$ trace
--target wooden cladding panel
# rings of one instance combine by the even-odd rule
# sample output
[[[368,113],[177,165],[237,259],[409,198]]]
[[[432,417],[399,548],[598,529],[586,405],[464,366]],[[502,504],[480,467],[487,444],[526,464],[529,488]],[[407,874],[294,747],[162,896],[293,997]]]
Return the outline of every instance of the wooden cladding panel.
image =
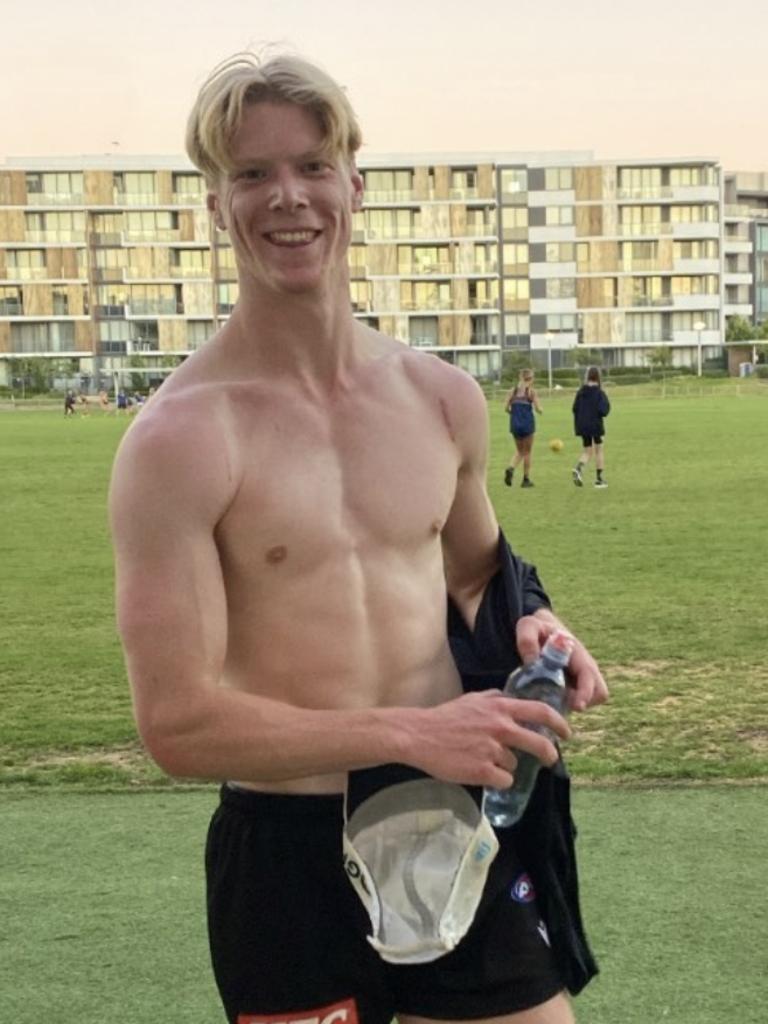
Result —
[[[454,317],[454,338],[457,345],[467,346],[471,344],[472,332],[472,327],[470,315],[466,314]]]
[[[493,165],[488,164],[478,165],[477,173],[478,193],[480,198],[494,199],[495,195],[495,174]]]
[[[22,288],[24,313],[26,317],[44,316],[48,317],[53,315],[53,301],[52,286],[48,284],[24,284]]]
[[[439,346],[452,346],[454,343],[454,317],[443,315],[438,317]]]
[[[445,165],[439,165],[434,168],[434,187],[436,199],[448,199],[450,194],[450,168]]]
[[[24,213],[22,210],[0,209],[0,238],[7,242],[25,241],[25,226]]]
[[[400,282],[397,280],[375,280],[371,282],[372,286],[372,297],[373,309],[377,311],[389,311],[394,312],[400,310]]]
[[[396,245],[383,244],[381,245],[372,245],[367,248],[366,256],[369,272],[373,274],[397,274],[398,260]]]
[[[212,285],[207,282],[184,282],[182,286],[182,297],[184,309],[188,316],[213,316],[213,304]]]
[[[457,204],[450,207],[450,231],[452,236],[462,236],[466,235],[467,223],[467,211],[466,206]]]
[[[180,241],[193,241],[196,239],[195,226],[195,216],[194,211],[188,210],[180,210],[178,214],[179,235]]]
[[[9,353],[11,350],[11,341],[10,322],[6,321],[0,321],[0,352],[5,353]]]
[[[603,198],[602,167],[576,167],[574,173],[575,201],[599,200]]]
[[[186,326],[186,321],[178,319],[163,319],[158,321],[158,338],[160,351],[173,351],[182,350],[187,347]]]
[[[575,207],[575,219],[576,233],[577,237],[595,236],[599,236],[603,234],[603,208],[598,205],[586,205]]]
[[[668,270],[670,271],[674,269],[674,242],[672,238],[662,238],[658,242],[656,265],[658,270]]]
[[[85,204],[95,206],[109,206],[114,205],[114,188],[113,175],[111,171],[105,171],[85,170],[84,175]]]
[[[74,285],[67,285],[64,289],[67,299],[67,305],[69,316],[82,316],[86,314],[85,303],[85,289],[80,285],[72,284]]]
[[[92,325],[90,321],[75,321],[75,347],[78,352],[91,352],[95,349],[92,339]]]
[[[0,249],[0,279],[7,279],[8,275],[7,270],[7,266],[6,253],[4,249]]]
[[[454,278],[451,282],[452,303],[454,309],[467,309],[469,305],[469,283],[466,279],[458,278]]]
[[[427,167],[423,165],[414,168],[414,173],[412,183],[413,194],[416,199],[430,199],[429,195],[430,181]]]
[[[158,170],[155,175],[156,187],[159,205],[171,205],[173,202],[173,179],[172,172],[168,170]]]
[[[26,177],[24,171],[0,171],[0,205],[26,205],[27,201],[26,182]]]

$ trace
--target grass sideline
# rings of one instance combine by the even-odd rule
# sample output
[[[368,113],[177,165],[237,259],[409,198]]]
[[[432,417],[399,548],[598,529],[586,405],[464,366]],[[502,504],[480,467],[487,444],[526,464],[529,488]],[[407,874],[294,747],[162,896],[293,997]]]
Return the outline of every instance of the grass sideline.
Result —
[[[198,1024],[223,1021],[208,960],[204,922],[202,848],[207,821],[216,799],[214,788],[201,792],[93,794],[62,789],[0,793],[3,927],[0,936],[0,1020],[25,1024],[55,1018],[57,1024],[155,1024],[162,1020]],[[768,919],[754,906],[764,890],[762,879],[768,832],[764,787],[624,791],[615,787],[582,789],[575,794],[575,811],[580,830],[581,883],[586,925],[602,972],[575,1001],[576,1018],[585,1024],[723,1024],[760,1024],[764,1019],[764,952],[768,944]]]
[[[500,398],[491,402],[490,494],[508,538],[539,570],[559,610],[599,658],[613,691],[610,704],[578,719],[567,756],[576,780],[635,783],[755,779],[768,777],[768,674],[763,641],[768,629],[768,561],[765,557],[764,502],[768,487],[768,409],[765,392],[736,393],[712,388],[707,395],[624,400],[615,392],[606,441],[608,490],[575,489],[569,471],[579,449],[570,429],[570,395],[545,393],[534,450],[533,489],[505,488],[501,477],[511,446]],[[166,779],[138,749],[113,615],[112,571],[105,503],[110,464],[127,420],[98,414],[67,420],[51,411],[0,415],[0,462],[3,468],[2,590],[0,594],[0,692],[5,710],[0,725],[0,785],[76,785],[91,788],[184,786]],[[545,442],[555,436],[566,441],[565,451],[553,455]]]

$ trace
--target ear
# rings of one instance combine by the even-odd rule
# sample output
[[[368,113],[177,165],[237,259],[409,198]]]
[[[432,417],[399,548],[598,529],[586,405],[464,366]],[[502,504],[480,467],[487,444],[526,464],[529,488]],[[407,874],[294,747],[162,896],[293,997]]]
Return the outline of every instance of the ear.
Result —
[[[355,212],[361,211],[363,205],[364,185],[362,176],[354,164],[351,170],[351,180],[353,192],[352,197],[352,210]]]
[[[226,230],[226,226],[224,222],[218,197],[216,193],[212,192],[208,192],[206,198],[207,210],[213,215],[214,223],[217,229],[222,230]]]

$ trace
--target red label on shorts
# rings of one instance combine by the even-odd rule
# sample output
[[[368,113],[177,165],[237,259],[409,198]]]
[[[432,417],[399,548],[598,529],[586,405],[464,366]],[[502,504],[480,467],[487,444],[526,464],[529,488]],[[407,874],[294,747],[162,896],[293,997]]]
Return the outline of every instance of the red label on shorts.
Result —
[[[319,1008],[268,1015],[260,1014],[240,1014],[237,1019],[237,1024],[359,1024],[355,1000],[351,999]]]

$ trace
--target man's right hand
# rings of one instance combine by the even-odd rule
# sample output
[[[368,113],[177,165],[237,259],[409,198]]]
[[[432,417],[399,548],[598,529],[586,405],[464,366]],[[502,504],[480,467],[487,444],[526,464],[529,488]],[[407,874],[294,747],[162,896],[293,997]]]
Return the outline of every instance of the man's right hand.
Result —
[[[527,727],[527,724],[546,727],[562,739],[567,739],[571,733],[568,723],[560,714],[543,702],[517,699],[504,696],[498,689],[467,694],[431,708],[409,710],[407,731],[409,748],[403,760],[436,778],[468,785],[479,785],[502,789],[512,785],[516,759],[512,747],[532,754],[548,767],[558,760],[557,748],[549,739]]]

